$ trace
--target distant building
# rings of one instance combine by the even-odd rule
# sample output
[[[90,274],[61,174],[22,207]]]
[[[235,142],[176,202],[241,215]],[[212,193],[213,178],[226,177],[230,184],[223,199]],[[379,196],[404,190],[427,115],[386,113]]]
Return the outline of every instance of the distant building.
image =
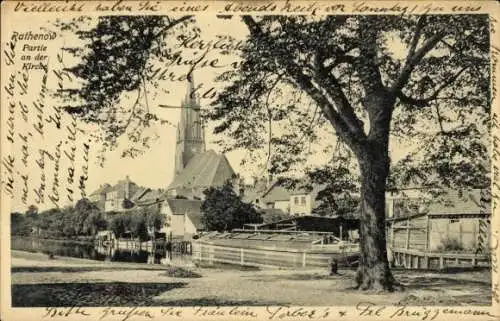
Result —
[[[290,214],[290,200],[291,196],[290,191],[285,188],[286,187],[281,186],[276,183],[272,184],[265,193],[261,197],[261,201],[264,205],[264,208],[268,208],[279,209],[284,212]]]
[[[106,212],[115,211],[119,212],[127,209],[127,205],[132,206],[138,191],[142,189],[138,185],[130,180],[129,175],[123,180],[119,180],[116,185],[105,184],[89,195],[89,200],[96,203],[98,207]]]
[[[102,210],[104,210],[106,198],[106,195],[107,191],[111,189],[113,187],[111,185],[106,183],[107,184],[102,185],[95,191],[89,195],[88,199],[92,202],[93,202]]]
[[[203,191],[209,187],[222,186],[226,181],[234,179],[235,173],[224,154],[218,154],[212,150],[206,151],[204,132],[199,113],[200,107],[199,100],[193,95],[194,91],[194,84],[192,79],[189,80],[186,96],[182,104],[181,118],[179,123],[177,132],[174,179],[167,189],[168,197],[174,198],[180,196],[192,199],[204,199]]]
[[[192,238],[192,236],[205,229],[201,221],[201,211],[202,201],[198,200],[180,199],[168,199],[163,204],[162,214],[163,212],[166,216],[166,222],[164,232],[172,235],[173,238],[181,238],[188,240]]]
[[[260,201],[264,204],[263,208],[268,208],[279,209],[284,212],[294,216],[300,216],[311,215],[317,204],[316,199],[318,192],[323,188],[320,186],[314,186],[311,191],[301,188],[289,189],[274,182],[262,195]]]

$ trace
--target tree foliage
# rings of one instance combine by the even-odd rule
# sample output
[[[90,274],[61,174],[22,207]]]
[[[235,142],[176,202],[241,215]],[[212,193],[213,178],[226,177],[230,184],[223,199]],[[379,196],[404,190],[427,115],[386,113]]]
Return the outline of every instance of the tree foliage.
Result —
[[[172,49],[168,45],[169,37],[174,29],[185,30],[191,16],[174,19],[167,16],[100,16],[96,25],[91,17],[74,18],[69,22],[58,20],[56,24],[63,32],[72,32],[83,42],[84,46],[65,47],[64,50],[77,60],[77,64],[64,67],[61,73],[65,73],[69,79],[74,79],[65,87],[58,91],[57,97],[61,99],[65,110],[86,122],[99,125],[100,135],[95,134],[95,139],[102,143],[103,151],[114,149],[117,144],[117,139],[123,135],[127,135],[132,146],[125,151],[123,156],[136,156],[149,146],[151,137],[143,135],[144,129],[155,123],[166,124],[170,121],[159,119],[149,104],[151,88],[158,89],[158,82],[147,72],[152,59],[159,59],[163,62],[174,59]]]
[[[236,142],[227,148],[243,147],[256,152],[271,145],[270,170],[275,173],[285,173],[307,158],[309,145],[331,129],[340,140],[351,148],[354,143],[360,147],[370,132],[374,133],[366,103],[367,96],[375,90],[384,89],[392,94],[394,102],[391,108],[391,136],[395,143],[406,144],[419,142],[402,161],[396,164],[392,182],[402,184],[418,178],[419,184],[441,183],[447,186],[468,187],[488,183],[488,155],[486,151],[489,123],[489,41],[487,16],[481,15],[460,16],[441,15],[435,16],[331,16],[320,19],[292,16],[243,17],[252,33],[244,53],[244,61],[238,73],[233,74],[234,83],[219,96],[209,117],[218,123],[215,132],[230,135]],[[270,122],[276,133],[269,130]],[[466,136],[467,144],[462,143]]]
[[[147,206],[139,206],[122,213],[115,213],[109,216],[109,224],[110,228],[117,237],[124,237],[126,233],[130,233],[133,238],[137,238],[141,240],[145,240],[149,239],[151,233],[158,231],[164,226],[165,218],[160,212],[160,208],[157,203]]]
[[[94,203],[85,198],[76,202],[75,206],[69,206],[61,209],[57,208],[48,209],[35,215],[34,207],[30,207],[26,213],[21,217],[16,213],[12,213],[11,229],[13,234],[26,235],[30,235],[32,231],[37,232],[37,236],[48,237],[62,237],[71,238],[79,236],[94,236],[98,231],[106,229],[107,223],[103,214]]]
[[[229,182],[220,187],[211,187],[204,191],[205,198],[201,208],[202,212],[201,221],[207,230],[228,231],[238,228],[242,228],[244,224],[251,223],[261,223],[262,219],[260,213],[250,204],[243,202],[239,196],[235,192],[231,183]]]

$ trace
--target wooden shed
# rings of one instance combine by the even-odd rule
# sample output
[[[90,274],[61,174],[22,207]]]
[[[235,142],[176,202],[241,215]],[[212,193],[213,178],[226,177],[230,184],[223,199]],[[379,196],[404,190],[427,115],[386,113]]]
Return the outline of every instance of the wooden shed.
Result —
[[[490,229],[491,203],[484,192],[477,190],[465,194],[449,193],[445,198],[439,202],[428,203],[425,207],[420,207],[416,213],[406,213],[406,215],[397,215],[387,219],[387,235],[389,260],[395,264],[409,268],[443,268],[447,266],[480,265],[489,265]]]

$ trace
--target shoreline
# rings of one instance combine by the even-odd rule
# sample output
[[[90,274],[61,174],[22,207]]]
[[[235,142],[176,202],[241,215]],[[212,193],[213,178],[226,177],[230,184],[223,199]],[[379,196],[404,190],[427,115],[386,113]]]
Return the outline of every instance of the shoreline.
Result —
[[[41,241],[45,241],[63,243],[68,243],[85,244],[83,245],[90,244],[94,244],[95,239],[84,240],[74,239],[64,239],[44,238],[29,236],[13,235],[12,234],[11,239],[21,239],[28,240]]]
[[[49,259],[47,255],[39,252],[33,252],[17,250],[11,250],[11,259],[14,258],[23,260],[23,259],[27,260],[34,259],[46,266],[59,266],[62,264],[67,264],[71,266],[98,266],[114,268],[118,267],[125,269],[134,269],[157,270],[167,270],[175,265],[167,264],[153,264],[129,262],[113,261],[100,261],[96,260],[72,257],[64,256],[57,256],[53,259]],[[13,268],[26,265],[12,264],[11,268]]]

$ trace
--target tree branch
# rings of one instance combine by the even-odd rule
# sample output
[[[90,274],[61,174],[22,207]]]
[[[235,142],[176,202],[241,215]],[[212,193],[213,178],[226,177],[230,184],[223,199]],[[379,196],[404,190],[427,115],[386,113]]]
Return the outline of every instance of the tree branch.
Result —
[[[268,153],[265,165],[265,169],[267,169],[271,157],[272,133],[272,115],[271,110],[269,106],[269,100],[272,92],[281,79],[283,78],[284,74],[280,74],[282,75],[278,75],[277,79],[275,80],[270,89],[268,92],[266,99],[266,106],[268,114],[268,128],[269,132],[268,137]]]
[[[192,15],[187,15],[189,16],[184,16],[178,19],[171,22],[166,26],[161,29],[155,34],[154,33],[153,38],[155,38],[157,37],[167,30],[168,30],[175,26],[176,25],[193,17]]]
[[[335,88],[332,89],[327,86],[322,86],[315,83],[311,76],[306,75],[300,70],[286,63],[286,57],[280,57],[283,67],[297,85],[315,101],[321,109],[340,137],[346,141],[353,150],[359,149],[361,145],[366,139],[361,122],[356,116],[350,104],[337,83]],[[243,21],[248,27],[251,35],[259,39],[264,39],[266,36],[257,22],[250,16],[246,15],[242,17]],[[333,77],[328,77],[328,71],[322,66],[322,72],[321,79],[326,78],[335,81]],[[328,87],[332,91],[329,93],[325,91],[324,87]],[[334,109],[335,105],[339,110]]]
[[[415,51],[412,55],[410,51],[406,59],[406,62],[398,78],[393,85],[390,90],[391,92],[395,93],[400,90],[405,86],[409,79],[411,74],[415,67],[427,53],[433,49],[440,40],[444,37],[444,33],[440,32],[435,34],[426,41],[419,50]]]
[[[461,70],[451,77],[435,90],[433,94],[432,94],[426,98],[421,99],[417,99],[407,96],[400,90],[396,92],[396,96],[403,102],[409,104],[419,107],[427,107],[431,101],[435,100],[442,90],[450,85],[457,80],[460,75],[467,69],[470,67],[466,66],[461,69]]]
[[[445,133],[442,122],[442,117],[440,112],[439,107],[440,106],[436,105],[436,111],[438,123],[442,134],[444,134]]]
[[[358,68],[358,73],[364,88],[368,95],[373,92],[376,92],[380,90],[384,87],[382,81],[377,54],[377,46],[376,42],[378,37],[378,30],[372,27],[369,20],[374,18],[371,16],[366,16],[361,18],[360,17],[359,35],[360,43],[359,47],[360,51],[360,55],[364,59],[359,59]]]
[[[424,21],[426,16],[422,15],[418,20],[415,32],[412,39],[409,50],[406,63],[408,63],[408,59],[414,55],[415,53],[416,48],[420,39]]]

